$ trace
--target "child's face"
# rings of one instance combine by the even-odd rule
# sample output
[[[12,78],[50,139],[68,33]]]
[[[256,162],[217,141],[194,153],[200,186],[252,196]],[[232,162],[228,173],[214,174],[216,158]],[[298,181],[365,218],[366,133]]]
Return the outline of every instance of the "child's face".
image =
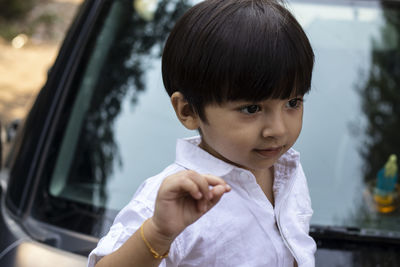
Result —
[[[294,144],[298,137],[302,128],[303,102],[302,97],[296,97],[285,100],[275,99],[270,99],[256,103],[251,103],[243,101],[226,102],[221,105],[209,105],[205,107],[205,114],[207,122],[199,121],[199,126],[202,133],[202,141],[200,146],[213,155],[225,161],[249,170],[253,172],[254,174],[272,167],[279,157],[283,154]]]

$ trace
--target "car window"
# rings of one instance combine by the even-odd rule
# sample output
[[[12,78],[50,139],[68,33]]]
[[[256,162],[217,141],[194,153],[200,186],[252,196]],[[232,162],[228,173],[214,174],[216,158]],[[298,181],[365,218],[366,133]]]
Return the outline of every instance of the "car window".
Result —
[[[129,202],[138,186],[147,178],[158,173],[174,161],[175,139],[198,134],[183,128],[176,118],[162,83],[160,57],[165,38],[177,19],[194,1],[147,1],[133,1],[117,0],[112,3],[103,20],[97,22],[100,26],[76,84],[76,94],[71,104],[62,134],[54,146],[54,165],[49,164],[50,177],[48,186],[44,188],[54,211],[39,219],[50,221],[68,228],[98,236],[107,231],[116,213]],[[311,93],[306,96],[303,129],[295,148],[301,152],[301,161],[308,180],[314,212],[311,224],[325,226],[338,226],[388,230],[400,234],[399,217],[399,186],[396,182],[387,195],[379,195],[377,175],[392,154],[400,155],[400,146],[398,137],[400,109],[395,105],[400,97],[399,89],[399,11],[396,5],[387,6],[374,3],[356,2],[331,5],[324,3],[293,2],[288,5],[304,28],[313,46],[316,58]],[[85,209],[80,213],[94,218],[87,229],[54,219],[63,214],[61,207],[65,207],[73,203],[74,209]]]
[[[400,114],[395,102],[400,98],[399,81],[397,71],[399,67],[399,9],[395,6],[378,5],[374,2],[367,4],[338,5],[314,4],[294,4],[293,9],[309,36],[315,52],[316,62],[313,78],[312,92],[306,100],[303,131],[296,147],[302,154],[302,161],[308,180],[314,209],[313,224],[399,231],[398,185],[392,187],[386,201],[377,202],[377,175],[392,154],[400,155],[400,145],[396,136],[400,126]]]
[[[49,183],[44,189],[47,200],[38,201],[42,207],[44,202],[51,206],[48,212],[36,212],[36,216],[43,220],[97,236],[104,234],[108,229],[118,210],[129,202],[134,192],[145,179],[157,174],[174,161],[176,138],[197,135],[196,131],[186,130],[177,120],[164,88],[161,75],[161,52],[166,38],[176,19],[189,7],[186,1],[154,1],[156,8],[145,1],[135,1],[119,0],[112,2],[102,20],[97,22],[100,26],[82,68],[82,72],[74,83],[76,93],[72,102],[65,108],[69,110],[66,123],[61,123],[62,135],[54,140],[54,164],[51,168]],[[96,213],[88,224],[98,224],[92,227],[85,227],[72,221],[78,221],[75,217],[84,213]],[[70,212],[65,219],[65,206],[70,207],[72,202],[74,212]]]

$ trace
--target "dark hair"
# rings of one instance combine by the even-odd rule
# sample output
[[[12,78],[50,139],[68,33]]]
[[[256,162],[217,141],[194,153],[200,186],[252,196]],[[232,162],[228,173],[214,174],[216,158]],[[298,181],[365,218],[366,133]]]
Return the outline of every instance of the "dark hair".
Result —
[[[294,17],[280,2],[272,0],[206,0],[189,9],[180,19],[171,32],[164,49],[162,63],[162,69],[164,85],[170,97],[176,91],[181,92],[189,103],[202,119],[206,120],[204,113],[204,106],[211,103],[221,103],[232,100],[259,101],[271,98],[286,99],[293,95],[303,95],[310,90],[314,56],[309,40],[301,27]]]

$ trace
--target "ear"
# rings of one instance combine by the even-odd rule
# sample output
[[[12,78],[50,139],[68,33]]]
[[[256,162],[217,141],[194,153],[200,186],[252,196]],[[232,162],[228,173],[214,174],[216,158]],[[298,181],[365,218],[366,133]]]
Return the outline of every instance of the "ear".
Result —
[[[199,117],[184,97],[182,93],[178,92],[174,92],[171,96],[171,102],[177,116],[180,121],[187,129],[191,130],[195,130],[199,128],[199,123],[200,119]]]

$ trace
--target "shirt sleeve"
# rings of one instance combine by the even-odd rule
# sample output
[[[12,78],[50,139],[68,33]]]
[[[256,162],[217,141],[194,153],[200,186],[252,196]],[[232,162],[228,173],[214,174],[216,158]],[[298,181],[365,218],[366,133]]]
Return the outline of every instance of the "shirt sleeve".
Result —
[[[132,200],[126,207],[122,209],[115,219],[115,220],[108,233],[102,238],[99,241],[96,248],[89,254],[88,261],[88,267],[94,267],[97,262],[103,257],[115,251],[125,243],[137,230],[146,219],[152,216],[153,212],[150,208],[143,203],[136,200]]]
[[[114,222],[109,231],[104,237],[100,239],[95,249],[89,254],[87,267],[93,267],[103,257],[115,251],[123,245],[140,227],[144,221],[152,216],[154,212],[154,207],[156,199],[156,194],[164,177],[181,170],[183,168],[176,165],[169,165],[163,172],[156,176],[147,179],[137,190],[129,204],[122,209],[115,218]],[[163,260],[159,266],[175,266],[177,261],[181,259],[180,247],[176,239],[171,246],[169,257]]]

